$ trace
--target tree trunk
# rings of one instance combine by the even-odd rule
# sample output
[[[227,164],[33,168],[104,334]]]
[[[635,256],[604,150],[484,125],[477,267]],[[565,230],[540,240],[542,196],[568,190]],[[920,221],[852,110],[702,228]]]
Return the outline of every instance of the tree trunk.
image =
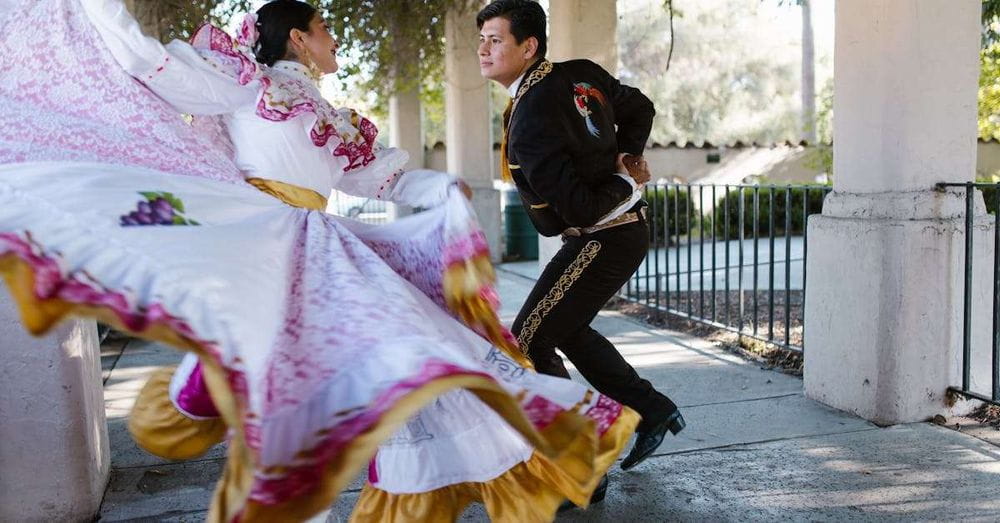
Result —
[[[802,127],[803,131],[802,138],[811,144],[815,143],[816,139],[815,76],[815,63],[814,40],[811,13],[811,0],[801,0],[802,20],[802,41],[801,76],[802,114]]]
[[[139,23],[144,34],[157,39],[165,43],[174,38],[186,38],[199,26],[206,21],[215,3],[203,2],[191,2],[183,0],[123,0],[126,6]]]
[[[124,0],[125,5],[137,20],[144,34],[162,41],[166,31],[166,26],[170,23],[161,17],[156,0]]]

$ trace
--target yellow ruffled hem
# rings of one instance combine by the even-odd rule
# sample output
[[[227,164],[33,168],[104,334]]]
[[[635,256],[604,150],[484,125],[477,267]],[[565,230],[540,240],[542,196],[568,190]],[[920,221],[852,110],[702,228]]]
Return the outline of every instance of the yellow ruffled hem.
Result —
[[[259,190],[276,198],[289,205],[302,208],[321,211],[325,211],[328,204],[327,198],[316,192],[310,189],[279,181],[261,178],[247,178],[246,181]]]
[[[614,454],[603,458],[607,465],[600,468],[594,421],[578,413],[564,412],[547,428],[539,432],[526,417],[517,401],[495,382],[485,377],[465,375],[440,378],[424,385],[399,400],[366,432],[353,439],[336,458],[327,464],[325,473],[316,488],[310,492],[280,504],[264,505],[248,499],[254,480],[255,459],[245,444],[242,421],[245,410],[230,390],[225,371],[199,342],[175,331],[164,322],[153,322],[140,332],[129,329],[109,307],[74,304],[57,298],[40,299],[34,294],[35,275],[32,267],[14,254],[0,255],[0,274],[9,286],[26,329],[34,335],[42,335],[68,316],[93,318],[126,333],[193,352],[201,358],[206,386],[225,425],[231,429],[227,463],[215,492],[207,520],[213,522],[234,521],[302,521],[329,507],[337,495],[370,460],[381,441],[392,435],[404,422],[436,397],[456,388],[467,389],[498,413],[541,454],[556,463],[560,473],[582,486],[579,491],[562,493],[579,505],[583,505],[601,477],[596,471],[605,469],[612,463],[634,429],[638,416],[627,410],[619,421]]]
[[[129,417],[128,428],[133,437],[140,447],[157,456],[172,460],[186,460],[195,458],[205,453],[213,446],[224,440],[227,428],[221,418],[201,419],[192,419],[179,411],[169,397],[169,385],[176,367],[157,369],[141,390]]]
[[[634,430],[640,416],[630,409],[626,409],[620,418],[605,434],[598,443],[596,458],[584,448],[571,449],[558,459],[552,460],[538,453],[490,481],[461,483],[418,494],[392,494],[366,484],[351,515],[351,523],[402,523],[456,521],[470,503],[482,502],[492,522],[551,522],[563,500],[568,498],[581,507],[586,507],[601,478],[613,464]],[[567,471],[578,471],[585,474],[581,477],[575,477]],[[587,453],[592,457],[588,468]]]
[[[442,281],[442,286],[447,308],[457,315],[463,324],[480,332],[495,346],[500,349],[520,366],[534,370],[534,364],[522,351],[511,337],[506,336],[507,332],[490,303],[482,296],[481,292],[485,284],[494,285],[496,281],[496,274],[488,254],[479,254],[462,263],[456,263],[446,268]]]

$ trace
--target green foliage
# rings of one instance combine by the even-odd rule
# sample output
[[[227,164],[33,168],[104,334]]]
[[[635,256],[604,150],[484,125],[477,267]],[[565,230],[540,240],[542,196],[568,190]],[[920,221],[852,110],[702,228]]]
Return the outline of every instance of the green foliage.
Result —
[[[825,144],[831,144],[833,140],[833,125],[834,109],[833,105],[834,95],[834,86],[833,79],[829,78],[823,86],[817,97],[818,106],[817,109],[817,142]]]
[[[988,46],[980,51],[981,74],[979,79],[978,102],[978,130],[980,138],[987,139],[1000,139],[1000,42]]]
[[[375,93],[382,103],[394,92],[420,86],[427,78],[439,78],[443,76],[444,37],[444,17],[446,10],[469,0],[311,0],[312,4],[323,10],[333,34],[341,44],[341,54],[363,57],[363,59],[345,63],[337,76],[359,78],[364,89]],[[165,27],[164,40],[176,37],[187,37],[197,26],[206,21],[223,25],[235,15],[248,12],[254,7],[254,0],[235,0],[207,2],[181,2],[177,0],[133,0],[138,4],[147,4],[156,8]]]
[[[228,20],[232,13],[231,9],[227,2],[205,1],[160,0],[125,0],[127,6],[141,24],[145,33],[164,42],[176,39],[187,40],[199,26],[206,22],[221,24]]]
[[[699,218],[695,209],[692,208],[687,190],[676,187],[646,186],[644,197],[649,206],[647,210],[650,225],[651,243],[658,248],[664,246],[664,236],[673,237],[686,235],[691,228],[695,226]],[[668,230],[662,229],[664,222]],[[689,208],[692,215],[688,217]]]
[[[833,171],[833,144],[819,143],[813,147],[804,163],[806,167],[825,173],[828,180],[832,179]]]
[[[833,80],[829,79],[818,95],[817,122],[817,141],[806,159],[805,164],[808,168],[827,173],[827,180],[832,179],[833,171],[833,149],[832,145],[833,135]]]
[[[989,187],[983,187],[979,188],[983,196],[988,213],[993,214],[997,212],[998,205],[997,198],[998,193],[997,184]],[[975,179],[977,183],[981,183],[1000,184],[1000,175],[996,174],[985,176],[979,176]]]
[[[743,232],[745,238],[753,238],[755,226],[759,236],[767,236],[769,232],[773,189],[774,235],[784,235],[786,228],[787,205],[786,192],[791,194],[791,235],[801,235],[805,224],[804,211],[811,215],[822,211],[822,205],[828,186],[760,186],[755,188],[744,188],[742,192],[743,206]],[[739,239],[740,211],[740,191],[733,190],[725,197],[720,199],[716,205],[711,217],[718,238],[725,238],[726,222],[728,221],[729,239]],[[757,220],[754,220],[754,206],[755,196],[758,204]],[[808,192],[807,209],[803,209],[803,203]],[[726,211],[726,201],[728,201],[728,215]]]
[[[318,4],[325,9],[335,36],[341,43],[343,48],[356,56],[364,57],[364,61],[348,64],[341,71],[340,76],[355,76],[363,79],[364,86],[384,100],[392,93],[418,87],[427,79],[435,79],[443,77],[444,37],[444,16],[448,9],[463,0],[356,0],[352,1],[334,0],[321,0]]]
[[[982,46],[985,48],[997,43],[1000,41],[1000,0],[982,0]]]
[[[799,36],[783,29],[774,18],[761,15],[769,7],[742,0],[674,2],[673,18],[660,2],[642,1],[619,2],[620,77],[624,83],[638,87],[653,101],[658,111],[650,137],[653,142],[666,143],[670,141],[728,143],[737,140],[767,143],[800,135],[799,98],[801,57],[797,47]],[[668,74],[664,74],[667,57],[673,53]],[[677,7],[683,8],[683,16],[677,12]]]

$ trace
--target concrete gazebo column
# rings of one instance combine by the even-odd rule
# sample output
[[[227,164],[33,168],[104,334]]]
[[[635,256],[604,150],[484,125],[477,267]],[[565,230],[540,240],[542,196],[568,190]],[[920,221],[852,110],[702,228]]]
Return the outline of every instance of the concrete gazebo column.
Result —
[[[805,331],[805,393],[810,397],[882,424],[919,421],[945,410],[945,388],[959,383],[958,372],[961,344],[964,200],[960,193],[934,191],[935,182],[971,182],[975,173],[980,0],[838,0],[836,8],[834,172],[834,189],[825,202],[823,214],[809,218]],[[988,241],[979,241],[976,248],[993,250]]]
[[[549,7],[550,29],[548,57],[552,60],[561,61],[584,58],[594,61],[614,75],[618,69],[617,24],[617,0],[550,0]]]
[[[389,102],[390,146],[406,150],[409,154],[409,161],[406,165],[407,170],[425,168],[423,136],[421,116],[421,103],[418,88],[413,87],[390,96]]]
[[[413,85],[393,94],[389,100],[389,140],[390,146],[402,149],[409,153],[409,160],[405,167],[406,170],[420,169],[425,167],[425,155],[423,135],[421,107],[419,86]],[[403,205],[390,204],[390,211],[393,217],[398,217],[411,214],[413,210]]]
[[[493,185],[493,165],[491,127],[491,114],[487,79],[481,77],[477,53],[479,33],[474,17],[485,2],[474,0],[451,8],[446,15],[445,93],[447,170],[462,177],[474,191],[473,204],[488,241],[494,261],[499,261],[502,254],[501,243],[501,225],[500,195]]]
[[[66,321],[45,338],[35,338],[27,334],[6,288],[0,286],[0,521],[90,521],[98,512],[110,471],[109,444],[105,414],[99,346],[95,321]]]
[[[599,64],[612,74],[616,74],[618,65],[617,30],[617,0],[549,0],[549,49],[546,57],[553,61],[563,61],[584,58],[589,59]],[[539,263],[541,267],[545,266],[562,244],[560,237],[550,238],[539,236]]]

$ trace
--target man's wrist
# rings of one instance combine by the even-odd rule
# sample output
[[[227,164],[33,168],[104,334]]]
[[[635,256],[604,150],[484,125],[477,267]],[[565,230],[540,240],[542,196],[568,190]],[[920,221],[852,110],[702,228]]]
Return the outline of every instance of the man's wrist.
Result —
[[[631,175],[624,173],[616,172],[615,175],[621,178],[627,182],[631,187],[633,191],[638,190],[639,185]]]

